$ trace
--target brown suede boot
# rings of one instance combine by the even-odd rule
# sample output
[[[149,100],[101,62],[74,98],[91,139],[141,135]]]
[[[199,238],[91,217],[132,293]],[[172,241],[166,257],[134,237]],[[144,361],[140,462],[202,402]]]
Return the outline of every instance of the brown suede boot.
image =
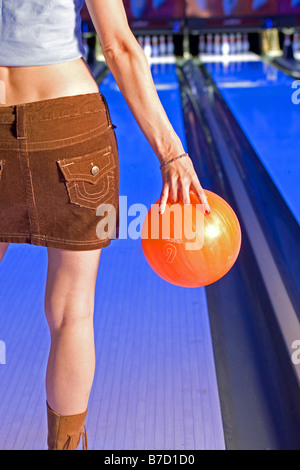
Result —
[[[80,438],[82,437],[83,450],[88,450],[88,445],[86,429],[84,424],[88,410],[81,414],[68,416],[62,416],[54,412],[47,403],[48,429],[48,450],[76,450],[80,442]]]

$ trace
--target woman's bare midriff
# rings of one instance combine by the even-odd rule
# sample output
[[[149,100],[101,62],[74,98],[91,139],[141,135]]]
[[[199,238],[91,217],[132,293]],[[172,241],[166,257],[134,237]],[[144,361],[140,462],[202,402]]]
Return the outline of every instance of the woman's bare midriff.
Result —
[[[58,64],[43,66],[15,67],[6,67],[0,66],[0,107],[8,106],[68,96],[99,92],[99,88],[86,63],[82,58]]]

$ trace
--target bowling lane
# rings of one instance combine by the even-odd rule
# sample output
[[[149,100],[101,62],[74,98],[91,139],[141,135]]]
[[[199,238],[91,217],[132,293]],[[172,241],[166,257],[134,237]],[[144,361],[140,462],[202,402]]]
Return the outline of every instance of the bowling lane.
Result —
[[[300,196],[298,185],[300,170],[300,159],[296,158],[300,147],[299,121],[300,115],[300,105],[294,104],[293,99],[295,91],[292,87],[294,80],[272,66],[259,62],[232,63],[228,64],[220,63],[211,63],[206,66],[239,124],[274,182],[297,221],[300,222]]]
[[[208,449],[221,449],[225,448],[208,313],[204,289],[183,289],[170,285],[154,274],[146,262],[142,252],[140,238],[134,239],[132,230],[135,211],[140,209],[139,204],[149,208],[159,197],[161,189],[161,177],[158,160],[137,125],[117,87],[113,78],[110,74],[99,88],[109,103],[113,122],[117,127],[120,158],[120,195],[122,203],[121,236],[110,248],[103,252],[99,284],[98,308],[95,320],[98,366],[91,399],[89,426],[93,447],[102,449]],[[155,83],[164,106],[176,130],[184,141],[184,132],[178,82],[175,67],[170,65],[158,65],[152,67]]]

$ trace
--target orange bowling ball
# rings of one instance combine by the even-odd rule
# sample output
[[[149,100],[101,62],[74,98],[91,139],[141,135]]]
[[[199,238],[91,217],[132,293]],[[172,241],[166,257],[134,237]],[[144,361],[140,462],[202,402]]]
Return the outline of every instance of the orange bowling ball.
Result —
[[[143,252],[148,263],[155,273],[168,282],[174,285],[184,287],[199,287],[211,284],[222,278],[232,267],[236,261],[241,247],[241,228],[237,217],[233,210],[227,202],[215,193],[205,190],[206,195],[211,209],[210,215],[204,215],[202,205],[194,193],[190,192],[191,204],[185,206],[180,202],[175,204],[167,203],[165,214],[159,214],[159,200],[154,204],[149,211],[143,224],[141,238]]]

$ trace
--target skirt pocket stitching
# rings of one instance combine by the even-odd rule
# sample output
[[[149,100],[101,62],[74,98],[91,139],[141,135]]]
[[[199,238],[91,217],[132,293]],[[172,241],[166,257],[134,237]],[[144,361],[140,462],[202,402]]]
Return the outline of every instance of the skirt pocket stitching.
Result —
[[[5,159],[0,159],[0,182],[2,177],[3,171],[3,170],[5,163]]]
[[[107,146],[102,149],[75,157],[71,157],[66,159],[58,160],[57,163],[64,177],[62,180],[64,183],[68,193],[70,203],[76,204],[83,207],[91,209],[96,209],[108,197],[111,192],[115,191],[115,169],[117,166],[111,146]],[[88,161],[92,165],[98,165],[100,172],[96,175],[90,175],[88,170],[89,168]],[[69,171],[72,167],[73,172]],[[103,156],[105,160],[103,162]]]
[[[81,182],[67,182],[67,185],[70,190],[74,189],[75,192],[78,197],[78,199],[80,198],[85,200],[89,202],[94,202],[94,200],[99,200],[99,196],[102,199],[108,194],[111,186],[109,180],[110,178],[108,174],[108,178],[105,178],[103,182],[102,190],[91,194],[85,189],[87,189],[84,181],[82,184],[78,184]]]
[[[93,198],[93,195],[86,196],[81,193],[78,182],[67,182],[67,185],[66,185],[69,196],[70,202],[86,208],[96,210],[97,208],[108,195],[109,195],[110,191],[115,189],[114,181],[111,185],[109,181],[106,187],[106,191],[104,193],[102,192],[100,199],[97,193],[97,198]],[[108,180],[111,178],[106,178]]]

